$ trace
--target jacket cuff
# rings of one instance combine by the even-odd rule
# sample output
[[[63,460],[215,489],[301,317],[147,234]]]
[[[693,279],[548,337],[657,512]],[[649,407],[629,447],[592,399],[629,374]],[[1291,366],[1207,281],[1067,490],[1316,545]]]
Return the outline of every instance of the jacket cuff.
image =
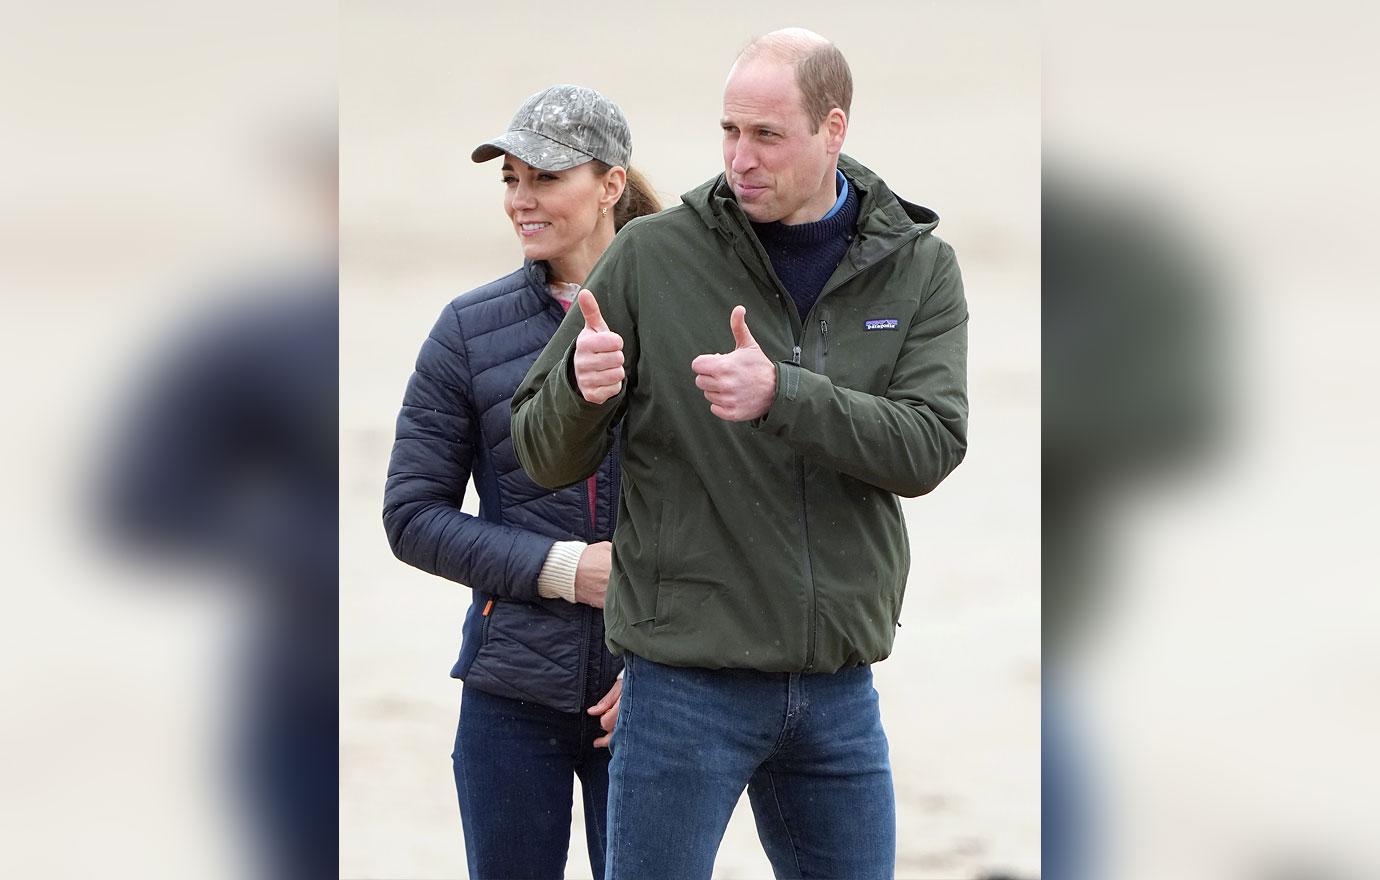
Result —
[[[763,416],[751,422],[752,427],[777,435],[792,418],[800,393],[803,368],[793,363],[782,361],[776,363],[777,375],[776,390],[771,407]]]
[[[587,546],[583,541],[559,541],[554,543],[546,558],[537,580],[537,588],[539,595],[545,598],[559,598],[571,603],[575,603],[575,583],[579,563],[582,555]]]

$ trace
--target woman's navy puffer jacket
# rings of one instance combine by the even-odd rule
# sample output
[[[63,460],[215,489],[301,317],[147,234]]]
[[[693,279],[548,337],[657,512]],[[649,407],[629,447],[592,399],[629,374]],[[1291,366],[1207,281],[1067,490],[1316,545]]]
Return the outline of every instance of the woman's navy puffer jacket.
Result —
[[[399,414],[384,498],[384,523],[394,554],[409,565],[473,588],[472,604],[465,618],[460,656],[450,674],[481,690],[570,712],[586,709],[588,695],[603,696],[623,666],[604,646],[602,610],[538,596],[537,578],[555,540],[610,541],[618,499],[618,442],[599,470],[593,506],[586,482],[552,492],[530,481],[516,459],[510,435],[510,398],[562,319],[565,311],[547,292],[545,263],[528,261],[522,269],[455,299],[444,309],[421,350]],[[459,510],[471,472],[481,500],[478,518]]]

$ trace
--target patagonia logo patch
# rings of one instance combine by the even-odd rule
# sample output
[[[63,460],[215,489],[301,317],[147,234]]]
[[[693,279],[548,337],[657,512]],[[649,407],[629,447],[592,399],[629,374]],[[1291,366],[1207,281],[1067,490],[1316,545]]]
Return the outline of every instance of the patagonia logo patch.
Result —
[[[866,331],[887,330],[897,330],[899,326],[899,320],[892,318],[884,318],[880,319],[871,319],[865,321],[864,328]]]

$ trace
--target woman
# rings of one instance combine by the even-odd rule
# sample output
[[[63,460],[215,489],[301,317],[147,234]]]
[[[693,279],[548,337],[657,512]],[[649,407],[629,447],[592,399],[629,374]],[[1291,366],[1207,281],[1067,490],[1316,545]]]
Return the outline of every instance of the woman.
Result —
[[[556,329],[591,269],[625,221],[660,209],[645,180],[628,168],[631,146],[627,123],[617,105],[590,89],[558,84],[527,99],[505,133],[473,150],[475,163],[500,158],[505,210],[524,251],[522,268],[451,301],[424,342],[399,415],[385,496],[384,522],[395,555],[415,567],[469,586],[474,591],[453,676],[465,679],[453,762],[471,878],[561,878],[568,850],[573,777],[581,778],[589,855],[594,877],[603,877],[609,733],[616,718],[621,664],[604,646],[602,611],[618,492],[618,448],[584,484],[551,493],[532,482],[519,467],[510,439],[509,402],[518,384]],[[471,473],[481,498],[478,518],[459,510]]]

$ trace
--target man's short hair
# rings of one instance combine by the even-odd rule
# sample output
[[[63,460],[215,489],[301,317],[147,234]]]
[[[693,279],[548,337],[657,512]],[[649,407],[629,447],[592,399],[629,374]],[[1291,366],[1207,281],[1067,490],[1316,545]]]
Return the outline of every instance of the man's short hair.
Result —
[[[767,34],[754,40],[740,53],[739,61],[764,57],[794,65],[797,85],[802,94],[803,109],[814,128],[818,129],[833,108],[840,108],[847,117],[850,113],[853,88],[850,68],[841,51],[831,42],[817,34],[801,29],[792,28]]]

